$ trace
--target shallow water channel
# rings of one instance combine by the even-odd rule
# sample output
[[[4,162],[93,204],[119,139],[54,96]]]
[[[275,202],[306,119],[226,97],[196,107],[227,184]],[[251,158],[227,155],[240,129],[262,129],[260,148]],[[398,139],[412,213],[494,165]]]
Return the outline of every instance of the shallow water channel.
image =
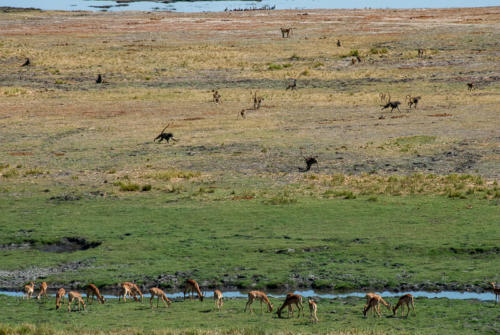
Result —
[[[401,292],[377,291],[377,293],[384,297],[398,297],[408,293],[413,295],[416,298],[422,297],[427,298],[445,298],[455,300],[459,300],[476,299],[482,301],[494,301],[495,297],[493,293],[489,292],[484,293],[449,291],[432,292],[422,291],[407,291]],[[335,293],[322,293],[311,290],[306,290],[302,291],[295,291],[294,294],[299,294],[305,297],[315,297],[325,299],[330,299],[352,297],[364,297],[367,292],[350,292],[334,294]],[[247,293],[238,291],[225,291],[223,294],[225,298],[247,298]],[[14,296],[19,297],[23,297],[23,292],[19,291],[0,291],[0,295]],[[170,292],[166,291],[167,297],[174,299],[183,297],[183,292]],[[119,292],[108,292],[104,291],[104,298],[117,298]],[[269,293],[268,295],[272,297],[279,298],[285,297],[286,293]],[[207,291],[205,294],[207,298],[213,297],[213,292]],[[55,297],[55,291],[49,294]],[[145,297],[150,297],[150,294],[144,294]]]

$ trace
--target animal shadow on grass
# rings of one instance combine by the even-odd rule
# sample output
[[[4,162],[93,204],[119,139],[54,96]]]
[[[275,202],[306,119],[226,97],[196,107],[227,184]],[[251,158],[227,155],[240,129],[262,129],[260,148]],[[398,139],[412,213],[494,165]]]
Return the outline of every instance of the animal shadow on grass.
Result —
[[[210,313],[213,311],[210,309],[206,310],[202,310],[198,312],[202,313]]]

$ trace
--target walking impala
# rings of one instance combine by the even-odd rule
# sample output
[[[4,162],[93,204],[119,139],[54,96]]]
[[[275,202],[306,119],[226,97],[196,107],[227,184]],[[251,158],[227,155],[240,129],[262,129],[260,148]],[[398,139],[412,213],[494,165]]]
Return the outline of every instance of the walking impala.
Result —
[[[246,312],[248,306],[251,314],[252,312],[252,306],[251,308],[252,303],[256,300],[260,300],[261,310],[262,313],[262,303],[264,302],[267,304],[268,308],[268,312],[272,312],[273,310],[273,306],[269,299],[265,293],[260,291],[250,291],[248,294],[248,300],[245,307],[244,312]]]

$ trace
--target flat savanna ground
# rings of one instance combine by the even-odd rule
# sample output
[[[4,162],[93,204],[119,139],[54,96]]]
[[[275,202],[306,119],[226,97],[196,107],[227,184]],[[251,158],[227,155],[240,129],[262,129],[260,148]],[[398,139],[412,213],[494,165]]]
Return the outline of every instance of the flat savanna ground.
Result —
[[[499,223],[500,104],[500,7],[468,9],[428,10],[356,10],[266,11],[199,14],[0,11],[0,288],[18,288],[31,279],[48,281],[50,287],[80,288],[90,282],[109,289],[128,279],[144,285],[180,289],[186,277],[197,278],[204,288],[279,289],[310,287],[321,289],[489,289],[488,281],[498,281]],[[498,319],[480,311],[492,302],[474,303],[481,318],[470,321],[478,326],[463,331],[498,332]],[[404,331],[431,333],[456,332],[450,315],[438,311],[439,328],[412,325]],[[401,111],[381,110],[380,92],[402,102]],[[166,125],[178,141],[169,144],[152,142]],[[375,328],[353,319],[353,329],[384,331],[396,326],[384,322]],[[8,308],[0,322],[18,324],[23,313]],[[239,111],[253,107],[253,93],[264,98],[261,109],[246,112],[246,119],[238,118]],[[319,164],[306,173],[298,172],[305,164],[302,156],[316,156]],[[322,324],[321,332],[352,329],[333,320]],[[417,108],[407,108],[405,96],[422,96]],[[454,319],[467,320],[468,307],[463,302]],[[290,38],[281,38],[280,27],[295,27]],[[222,94],[222,104],[212,103],[212,89]],[[213,330],[214,326],[201,320],[194,328]],[[297,78],[297,90],[285,90],[291,78]],[[351,64],[354,54],[362,57],[362,63]],[[467,91],[467,82],[474,82],[478,89]],[[102,74],[105,83],[95,84],[97,74]],[[335,316],[322,300],[322,310]],[[425,49],[424,57],[416,57],[418,48]],[[239,320],[236,327],[246,329],[245,321]],[[28,56],[32,65],[20,66]],[[308,327],[289,328],[302,333]],[[360,314],[361,300],[355,302]]]

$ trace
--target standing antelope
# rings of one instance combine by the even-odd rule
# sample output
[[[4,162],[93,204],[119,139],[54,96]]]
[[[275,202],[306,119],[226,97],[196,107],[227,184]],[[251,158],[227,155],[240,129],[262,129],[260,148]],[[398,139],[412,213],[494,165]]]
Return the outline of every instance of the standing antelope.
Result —
[[[282,38],[289,38],[292,33],[293,28],[289,27],[291,28],[280,28],[282,34]]]
[[[315,301],[311,299],[308,299],[309,309],[310,309],[311,317],[313,323],[317,323],[319,321],[317,317],[317,305]]]
[[[406,316],[407,318],[410,312],[410,304],[412,308],[415,315],[416,316],[415,308],[414,303],[414,297],[410,294],[405,294],[399,298],[398,303],[392,308],[393,314],[393,315],[397,315],[396,314],[397,309],[401,306],[401,316],[403,316],[404,308],[404,304],[406,304],[408,310]]]
[[[35,282],[31,281],[30,284],[25,285],[24,288],[24,292],[23,301],[26,297],[29,300],[34,293]]]
[[[56,296],[56,310],[59,309],[61,304],[64,303],[64,297],[66,293],[64,288],[61,288],[57,291]]]
[[[185,301],[186,293],[191,293],[190,299],[192,300],[194,295],[195,290],[196,291],[198,295],[198,299],[202,302],[204,298],[204,296],[201,292],[198,284],[195,280],[191,279],[188,279],[185,281],[184,298]]]
[[[46,282],[42,282],[41,287],[40,285],[40,290],[36,298],[39,300],[40,299],[42,295],[46,298],[48,298],[47,293],[47,288],[48,286]]]
[[[380,309],[380,303],[381,303],[386,306],[389,311],[391,311],[391,309],[390,304],[384,301],[384,300],[380,295],[373,293],[368,293],[366,296],[367,300],[367,304],[365,306],[363,311],[363,315],[366,316],[367,312],[371,309],[373,309],[374,313],[378,313],[376,314],[380,317],[381,316]]]
[[[71,307],[72,303],[74,300],[78,301],[78,308],[79,312],[81,309],[80,305],[83,305],[84,311],[86,310],[86,305],[83,299],[82,298],[81,294],[75,291],[72,291],[68,292],[68,312],[71,312]]]
[[[95,297],[96,297],[98,301],[98,302],[103,304],[105,303],[105,299],[100,293],[99,289],[93,284],[89,284],[87,287],[86,291],[87,299],[86,299],[88,304],[90,298],[90,303],[91,305]]]
[[[160,297],[162,301],[167,308],[170,306],[171,302],[166,295],[163,290],[160,289],[155,287],[156,288],[151,288],[149,291],[151,295],[150,301],[150,305],[152,309],[153,308],[153,304],[152,302],[155,296],[157,297],[157,308],[158,308]]]
[[[265,302],[268,306],[268,312],[272,312],[273,310],[273,306],[269,299],[265,293],[260,291],[250,291],[248,294],[248,300],[245,307],[244,312],[246,312],[248,306],[251,314],[252,313],[252,309],[251,304],[256,300],[260,300],[261,310],[262,313],[262,303]]]
[[[214,293],[214,300],[216,308],[217,308],[220,312],[223,306],[223,296],[221,291],[219,290],[215,290]]]
[[[292,317],[293,315],[293,311],[292,304],[296,305],[299,311],[298,313],[298,317],[300,317],[300,314],[301,310],[303,315],[303,313],[302,296],[300,295],[289,293],[287,295],[283,304],[278,310],[277,313],[279,318],[281,318],[281,314],[282,310],[286,307],[289,307],[289,312],[292,311]]]
[[[495,282],[490,282],[490,285],[491,283],[493,290],[494,295],[495,293],[495,305],[497,304],[499,296],[500,296],[500,287],[497,287]]]

